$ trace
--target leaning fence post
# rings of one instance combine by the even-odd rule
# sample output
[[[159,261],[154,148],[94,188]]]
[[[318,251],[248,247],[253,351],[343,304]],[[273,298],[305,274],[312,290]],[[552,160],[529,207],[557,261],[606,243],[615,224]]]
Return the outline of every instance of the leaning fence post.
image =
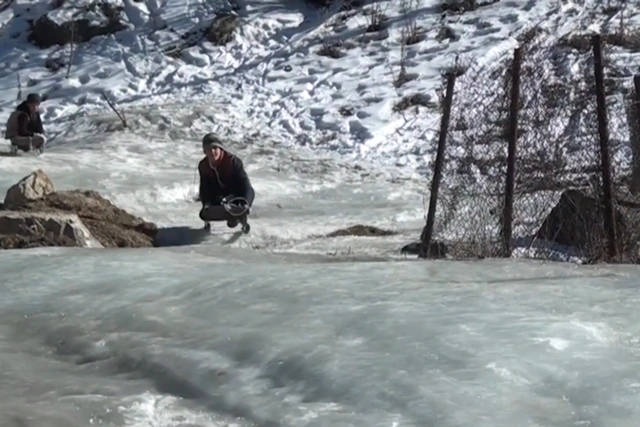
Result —
[[[511,257],[511,247],[513,216],[513,209],[515,185],[515,175],[516,149],[518,134],[518,117],[519,103],[520,81],[521,57],[521,48],[517,48],[514,52],[511,74],[511,83],[510,104],[508,128],[508,144],[507,167],[505,185],[505,193],[502,222],[503,227],[502,231],[503,243],[503,257]]]
[[[617,252],[616,229],[614,214],[612,181],[609,148],[609,139],[604,81],[604,69],[602,54],[601,39],[600,35],[593,35],[592,41],[594,60],[594,74],[596,87],[597,117],[600,150],[601,170],[604,204],[604,224],[608,240],[608,254],[610,258],[615,258]]]
[[[633,79],[634,87],[634,91],[629,121],[630,135],[630,140],[632,151],[632,169],[630,191],[633,195],[638,195],[640,192],[640,74],[636,74]]]
[[[452,70],[447,75],[447,83],[442,115],[441,119],[437,149],[431,186],[430,197],[426,223],[421,236],[421,245],[419,253],[419,258],[428,258],[430,255],[430,245],[433,233],[438,195],[442,174],[446,143],[447,138],[455,84],[456,78],[456,70]]]
[[[636,118],[638,127],[640,128],[640,74],[636,74],[633,79],[634,83],[634,98],[636,110],[635,109],[636,114]]]

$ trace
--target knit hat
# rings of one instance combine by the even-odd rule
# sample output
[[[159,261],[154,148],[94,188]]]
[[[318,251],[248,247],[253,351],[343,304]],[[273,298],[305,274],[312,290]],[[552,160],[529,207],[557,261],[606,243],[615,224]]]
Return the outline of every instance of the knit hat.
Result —
[[[39,94],[33,93],[29,93],[26,99],[27,104],[28,103],[39,104],[42,102],[42,98]]]
[[[226,150],[221,139],[214,133],[209,133],[204,136],[202,140],[202,144],[203,150],[208,147],[218,147],[222,149],[222,150]]]

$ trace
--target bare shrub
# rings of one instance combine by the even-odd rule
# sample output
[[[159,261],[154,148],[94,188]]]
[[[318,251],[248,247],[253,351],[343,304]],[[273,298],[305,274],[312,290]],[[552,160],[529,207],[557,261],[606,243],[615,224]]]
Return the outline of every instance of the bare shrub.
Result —
[[[346,50],[351,49],[355,46],[352,43],[340,40],[333,40],[324,42],[320,48],[316,52],[317,55],[322,56],[329,57],[334,59],[338,59],[346,56]]]
[[[388,18],[385,14],[382,5],[382,1],[377,1],[368,9],[362,12],[366,19],[366,24],[364,29],[365,33],[370,33],[381,32],[387,29],[388,25]]]
[[[437,104],[432,101],[430,96],[425,94],[418,93],[405,96],[400,100],[393,106],[393,111],[397,113],[405,110],[415,106],[421,106],[429,108],[436,108]]]
[[[62,57],[59,55],[50,55],[45,61],[45,67],[53,73],[57,72],[58,71],[63,68],[66,64]]]
[[[350,117],[354,115],[355,114],[355,110],[354,107],[350,106],[341,106],[338,111],[339,111],[340,114],[345,117]]]
[[[403,86],[404,84],[417,78],[416,74],[408,72],[406,67],[407,53],[407,47],[425,40],[425,35],[419,28],[416,23],[415,19],[411,17],[411,13],[416,11],[420,6],[420,0],[401,0],[400,5],[400,10],[403,21],[403,25],[400,31],[400,57],[398,74],[394,76],[393,86],[397,89]]]

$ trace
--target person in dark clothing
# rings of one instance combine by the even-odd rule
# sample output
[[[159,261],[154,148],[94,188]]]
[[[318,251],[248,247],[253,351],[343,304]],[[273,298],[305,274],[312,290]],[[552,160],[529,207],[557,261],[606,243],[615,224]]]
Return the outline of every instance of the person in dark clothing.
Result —
[[[203,206],[199,216],[208,224],[207,218],[203,217],[203,212],[211,206],[221,206],[227,201],[237,198],[246,200],[247,208],[251,207],[254,201],[255,193],[242,161],[239,157],[226,151],[220,138],[211,132],[203,137],[202,145],[205,156],[198,164],[200,182],[199,187],[199,198]],[[236,219],[231,219],[227,221],[228,227],[233,228],[240,222]]]
[[[18,105],[16,109],[10,116],[7,122],[5,138],[10,140],[13,150],[19,149],[24,151],[28,151],[32,148],[42,151],[46,142],[44,135],[44,131],[39,111],[39,106],[41,102],[41,97],[37,94],[29,94],[24,102]]]

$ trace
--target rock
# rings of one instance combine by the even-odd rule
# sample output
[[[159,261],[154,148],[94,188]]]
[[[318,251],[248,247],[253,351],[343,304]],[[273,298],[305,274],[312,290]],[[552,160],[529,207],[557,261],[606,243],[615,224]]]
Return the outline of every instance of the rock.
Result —
[[[355,8],[361,7],[366,3],[362,0],[340,0],[340,8],[343,10],[347,10]],[[335,0],[307,0],[307,3],[316,7],[325,9],[337,4],[339,2]]]
[[[441,13],[449,12],[456,13],[461,13],[478,9],[480,5],[477,0],[445,0],[440,3]],[[490,3],[489,1],[484,3]]]
[[[94,37],[113,34],[127,28],[121,20],[122,6],[116,6],[106,1],[92,3],[86,12],[99,16],[103,22],[97,23],[97,20],[84,18],[73,20],[59,24],[51,19],[48,15],[44,15],[34,21],[30,21],[30,28],[27,40],[36,46],[45,49],[57,45],[64,45],[72,41],[72,37],[75,43],[82,43],[90,40]]]
[[[210,234],[210,231],[203,227],[195,228],[188,226],[161,227],[157,233],[154,242],[156,247],[168,247],[197,245],[205,241]]]
[[[579,250],[589,257],[601,257],[605,252],[607,241],[607,235],[604,227],[603,206],[600,201],[578,189],[573,189],[563,192],[558,202],[545,219],[536,234],[536,238],[575,248]],[[615,215],[617,236],[624,237],[627,231],[627,223],[621,210],[616,208]]]
[[[432,240],[429,245],[430,249],[429,254],[429,258],[435,259],[444,258],[448,255],[448,249],[446,245],[442,242]],[[422,258],[426,257],[422,247],[422,243],[419,241],[413,242],[403,246],[400,250],[401,253],[406,254],[417,255]]]
[[[397,234],[396,232],[388,230],[384,230],[376,227],[358,224],[344,229],[340,229],[330,233],[325,236],[328,237],[353,236],[367,237],[388,236]]]
[[[27,212],[54,213],[69,213],[76,214],[95,238],[104,248],[127,247],[154,247],[154,239],[158,229],[156,225],[143,220],[130,214],[114,205],[95,191],[71,190],[55,192],[38,199],[28,201],[12,209]]]
[[[206,33],[206,39],[214,45],[222,46],[227,44],[232,40],[235,33],[240,24],[240,18],[238,15],[229,13],[217,15],[212,21]]]
[[[99,248],[103,246],[93,237],[77,215],[71,214],[7,211],[0,211],[0,249],[8,249],[50,246],[72,246],[94,248]]]
[[[408,244],[404,246],[400,249],[400,253],[405,254],[414,255],[418,255],[419,250],[421,243],[420,241],[416,241]]]
[[[14,206],[22,204],[29,201],[43,197],[55,191],[54,185],[50,178],[40,169],[23,178],[16,184],[9,188],[5,196],[3,205],[3,209],[10,209]]]

